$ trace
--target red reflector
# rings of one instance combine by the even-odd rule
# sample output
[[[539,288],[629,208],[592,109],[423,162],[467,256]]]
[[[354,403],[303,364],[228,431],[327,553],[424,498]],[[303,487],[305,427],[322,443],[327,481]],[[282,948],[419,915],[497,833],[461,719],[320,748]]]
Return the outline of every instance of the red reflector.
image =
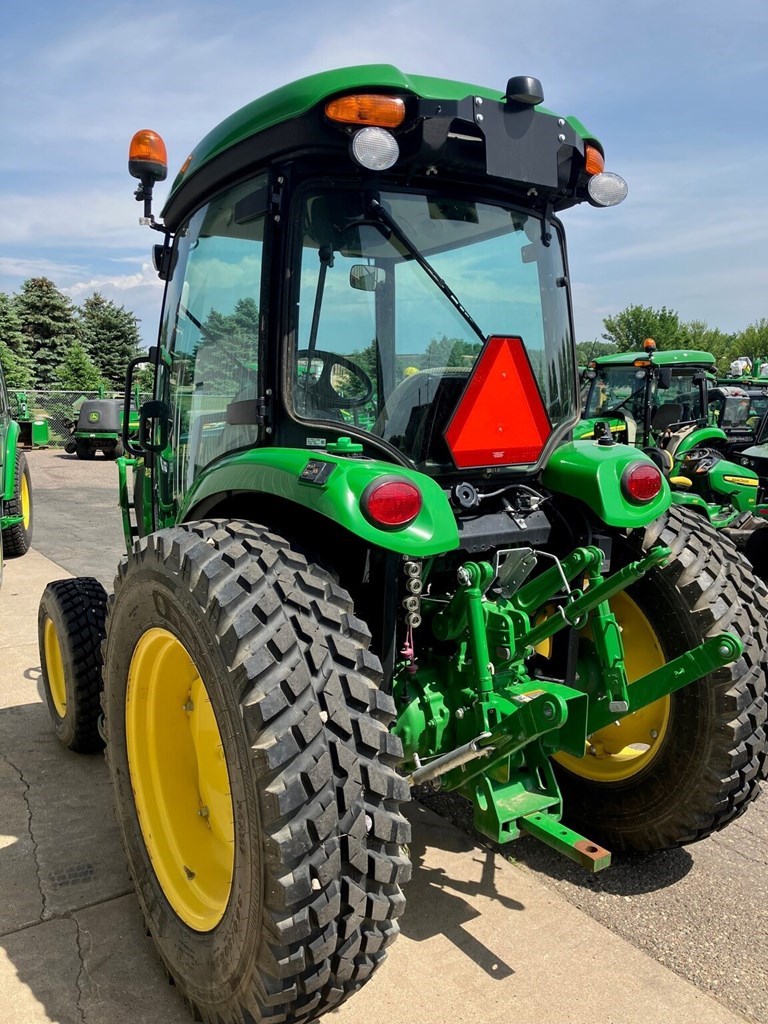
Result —
[[[404,527],[414,520],[422,508],[422,494],[416,485],[406,479],[391,479],[375,481],[366,488],[361,499],[361,507],[367,518],[376,526],[386,529],[391,529]]]
[[[521,337],[492,336],[486,343],[472,373],[459,403],[445,432],[445,438],[457,468],[536,463],[553,431]]]
[[[662,487],[662,475],[660,471],[655,465],[637,462],[626,469],[622,479],[622,487],[626,496],[632,501],[640,503],[648,502],[658,495]]]

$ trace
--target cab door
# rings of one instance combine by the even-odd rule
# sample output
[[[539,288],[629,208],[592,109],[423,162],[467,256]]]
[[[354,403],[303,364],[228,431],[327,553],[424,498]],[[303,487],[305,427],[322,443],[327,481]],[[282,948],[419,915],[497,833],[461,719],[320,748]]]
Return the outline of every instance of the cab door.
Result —
[[[224,455],[258,445],[262,439],[262,374],[261,345],[264,284],[264,235],[268,202],[268,176],[262,175],[222,192],[194,214],[176,234],[172,277],[168,284],[159,339],[155,394],[167,419],[167,432],[151,473],[156,528],[180,521],[186,497],[204,470]]]

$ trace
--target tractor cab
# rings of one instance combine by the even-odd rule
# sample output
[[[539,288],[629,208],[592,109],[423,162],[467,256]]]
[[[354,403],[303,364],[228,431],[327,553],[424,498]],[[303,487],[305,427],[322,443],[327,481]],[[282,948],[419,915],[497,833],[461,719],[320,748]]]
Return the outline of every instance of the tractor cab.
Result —
[[[590,363],[587,374],[590,383],[583,410],[583,420],[574,434],[578,438],[590,438],[607,431],[617,440],[640,447],[659,446],[673,453],[682,442],[697,430],[707,426],[710,418],[708,390],[713,378],[714,357],[710,353],[689,351],[658,351],[649,338],[643,351],[598,357]]]

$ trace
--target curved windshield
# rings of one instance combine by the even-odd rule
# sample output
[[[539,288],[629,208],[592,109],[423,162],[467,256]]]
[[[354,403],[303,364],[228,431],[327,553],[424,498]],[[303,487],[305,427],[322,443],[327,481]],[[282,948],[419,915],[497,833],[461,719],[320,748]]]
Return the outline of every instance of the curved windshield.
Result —
[[[633,365],[608,367],[597,366],[585,404],[584,418],[604,417],[622,413],[633,416],[638,422],[644,418],[645,402],[649,400],[652,426],[657,415],[669,425],[673,423],[686,423],[701,419],[705,416],[705,411],[702,392],[702,371],[696,367],[674,368],[668,378],[657,372],[652,381],[650,396],[646,397],[647,370]],[[659,414],[659,409],[664,409],[664,414]]]
[[[559,234],[552,228],[550,245],[543,243],[542,220],[529,212],[464,198],[393,192],[372,194],[328,189],[305,193],[301,208],[301,248],[290,396],[294,413],[301,418],[354,425],[386,440],[423,468],[451,464],[443,433],[488,335],[522,336],[552,427],[575,420],[578,402],[563,254]]]

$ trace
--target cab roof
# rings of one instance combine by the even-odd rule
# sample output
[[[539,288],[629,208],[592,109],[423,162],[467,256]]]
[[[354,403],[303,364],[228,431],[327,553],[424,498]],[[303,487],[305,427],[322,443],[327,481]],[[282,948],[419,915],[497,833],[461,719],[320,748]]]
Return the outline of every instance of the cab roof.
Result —
[[[600,367],[633,365],[637,361],[651,362],[658,366],[665,366],[686,365],[709,368],[714,366],[715,358],[712,353],[694,350],[668,350],[664,351],[654,350],[650,359],[649,353],[645,351],[626,352],[596,357],[591,362]]]
[[[404,73],[392,65],[375,64],[354,66],[318,73],[281,87],[249,103],[231,115],[210,131],[192,151],[175,178],[166,201],[167,207],[179,189],[206,164],[230,148],[283,122],[300,117],[331,96],[357,90],[382,90],[388,92],[406,92],[425,100],[460,100],[473,96],[498,101],[505,100],[501,89],[490,89],[464,82]],[[577,118],[563,118],[582,140],[597,141]],[[558,116],[542,106],[536,106],[538,112],[554,117]]]

